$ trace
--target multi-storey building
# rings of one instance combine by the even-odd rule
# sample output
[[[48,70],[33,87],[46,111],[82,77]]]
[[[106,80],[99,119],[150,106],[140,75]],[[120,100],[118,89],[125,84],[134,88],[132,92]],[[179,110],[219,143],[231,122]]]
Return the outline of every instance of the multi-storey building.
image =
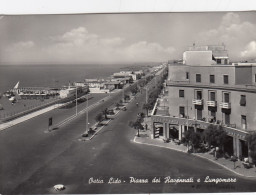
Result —
[[[158,100],[152,114],[152,138],[158,137],[167,138],[173,137],[181,140],[185,131],[190,128],[196,129],[197,131],[202,132],[211,124],[216,125],[222,125],[229,137],[224,147],[226,151],[237,156],[248,156],[248,147],[245,138],[248,133],[256,130],[256,63],[234,63],[230,64],[227,52],[224,46],[201,46],[199,47],[193,46],[183,53],[183,64],[168,64],[169,73],[166,85],[167,95]]]

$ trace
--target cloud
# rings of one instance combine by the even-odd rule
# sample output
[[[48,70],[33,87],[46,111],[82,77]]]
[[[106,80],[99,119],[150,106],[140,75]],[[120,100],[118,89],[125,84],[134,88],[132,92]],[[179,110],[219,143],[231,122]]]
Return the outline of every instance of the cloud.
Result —
[[[252,58],[256,59],[256,41],[252,41],[246,45],[245,50],[244,49],[241,53],[241,56],[245,58]]]
[[[167,60],[169,59],[171,55],[175,50],[173,47],[164,48],[164,47],[157,43],[149,43],[145,41],[142,41],[135,43],[125,48],[124,53],[132,59],[134,59],[134,60],[143,58],[147,61],[156,61],[154,60],[162,61]]]
[[[30,49],[34,47],[35,45],[36,44],[32,41],[21,41],[16,43],[9,45],[11,46],[7,48],[7,50],[12,51],[17,51],[15,52],[20,51],[24,51],[24,49],[27,50],[25,49]]]
[[[124,38],[120,37],[103,37],[93,33],[91,33],[84,27],[78,27],[62,34],[46,38],[47,42],[48,43],[41,46],[36,44],[32,41],[22,41],[11,45],[7,50],[14,56],[18,56],[17,60],[24,61],[28,61],[30,60],[48,63],[52,62],[56,63],[113,63],[113,62],[117,63],[142,62],[165,61],[170,59],[171,54],[176,50],[172,47],[164,47],[158,43],[143,41],[128,44]]]
[[[205,44],[220,44],[224,43],[229,51],[229,55],[231,59],[235,60],[239,60],[242,56],[241,55],[241,48],[245,48],[246,44],[254,40],[255,40],[256,25],[249,22],[245,21],[242,22],[239,15],[235,13],[228,13],[223,16],[219,26],[215,29],[211,29],[203,32],[199,34],[198,40],[200,40]]]

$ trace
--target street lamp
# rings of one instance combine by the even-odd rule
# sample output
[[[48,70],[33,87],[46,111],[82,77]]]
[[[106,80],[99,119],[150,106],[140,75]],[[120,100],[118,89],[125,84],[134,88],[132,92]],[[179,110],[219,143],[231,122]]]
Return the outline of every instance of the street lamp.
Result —
[[[85,133],[88,134],[88,123],[89,125],[88,116],[88,102],[89,96],[90,94],[87,95],[86,109],[86,129]]]
[[[77,115],[77,85],[76,87],[76,117]]]
[[[148,87],[146,85],[146,103],[148,103]]]

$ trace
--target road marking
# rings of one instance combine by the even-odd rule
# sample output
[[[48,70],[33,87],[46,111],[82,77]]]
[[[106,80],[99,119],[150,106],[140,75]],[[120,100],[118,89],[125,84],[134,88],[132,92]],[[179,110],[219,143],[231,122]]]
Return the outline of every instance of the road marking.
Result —
[[[112,97],[110,96],[106,96],[108,97],[105,97],[96,102],[88,107],[85,108],[78,112],[76,116],[76,114],[72,115],[69,117],[58,123],[55,127],[55,128],[59,128],[62,127],[62,126],[76,118],[78,116],[85,113],[87,111],[89,111],[98,105],[102,103],[102,100],[106,101]],[[46,132],[48,131],[47,129]]]

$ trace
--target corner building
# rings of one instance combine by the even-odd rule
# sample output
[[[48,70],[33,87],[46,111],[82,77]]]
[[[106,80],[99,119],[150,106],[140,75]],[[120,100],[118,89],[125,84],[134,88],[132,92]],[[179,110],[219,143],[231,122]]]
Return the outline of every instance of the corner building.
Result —
[[[228,140],[224,147],[225,151],[231,155],[235,155],[239,157],[248,157],[248,146],[245,140],[246,135],[251,132],[256,130],[256,63],[229,63],[228,54],[224,46],[202,46],[196,47],[195,45],[183,53],[183,64],[168,64],[168,68],[169,74],[166,83],[166,87],[167,95],[159,99],[152,113],[152,138],[173,138],[181,140],[185,131],[190,128],[196,129],[196,131],[203,132],[210,124],[217,125],[222,125],[228,136]],[[163,106],[163,103],[169,106]],[[163,112],[164,109],[169,112]]]

